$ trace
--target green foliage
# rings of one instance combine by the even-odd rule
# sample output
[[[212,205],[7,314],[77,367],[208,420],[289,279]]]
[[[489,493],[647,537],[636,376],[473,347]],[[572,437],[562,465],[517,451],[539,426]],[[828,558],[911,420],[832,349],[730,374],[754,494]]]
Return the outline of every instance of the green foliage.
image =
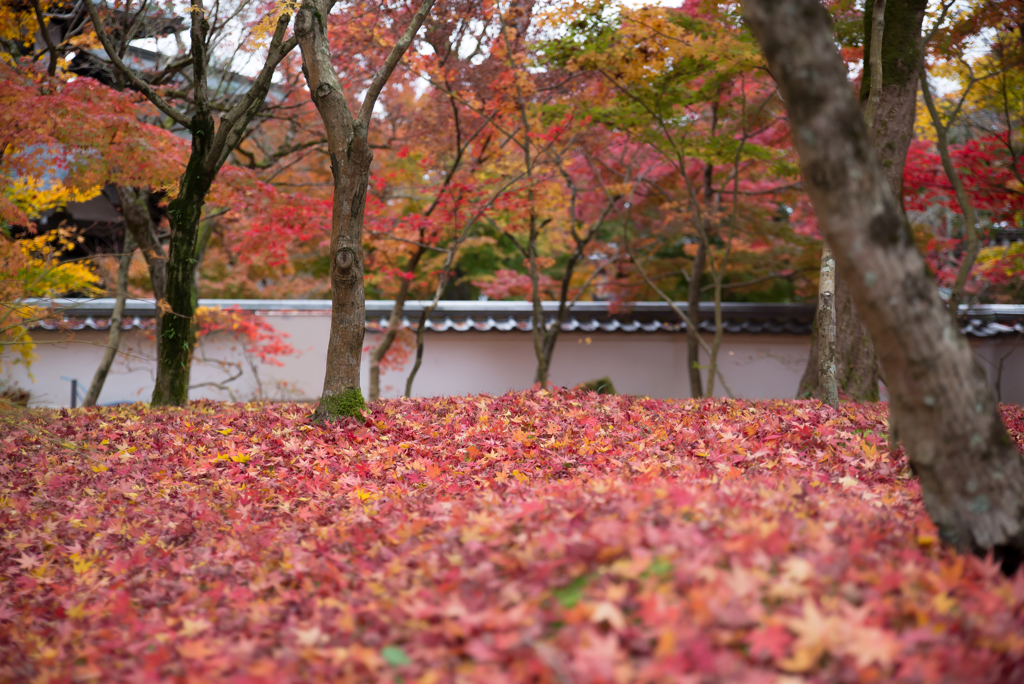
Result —
[[[589,575],[583,575],[575,579],[567,585],[554,589],[552,592],[563,608],[572,608],[576,606],[582,598],[589,580]]]
[[[411,661],[408,656],[402,648],[394,646],[386,646],[381,651],[381,655],[388,664],[395,667],[409,665]]]

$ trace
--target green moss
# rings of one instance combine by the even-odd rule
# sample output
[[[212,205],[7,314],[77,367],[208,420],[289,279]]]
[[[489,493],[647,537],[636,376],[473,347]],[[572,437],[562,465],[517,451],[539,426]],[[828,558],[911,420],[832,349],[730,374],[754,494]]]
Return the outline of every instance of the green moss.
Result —
[[[909,83],[917,70],[920,62],[920,53],[918,48],[924,14],[927,4],[927,0],[887,0],[885,10],[885,19],[882,53],[883,87],[901,87]],[[867,0],[864,7],[863,19],[864,45],[864,63],[860,97],[862,101],[867,100],[870,91],[871,71],[868,58],[870,54],[872,13],[874,4],[871,0]]]
[[[317,409],[316,415],[322,419],[329,419],[341,417],[354,417],[365,421],[363,412],[366,408],[365,400],[359,387],[350,387],[339,393],[325,392]]]
[[[600,394],[616,395],[616,392],[612,382],[608,376],[604,376],[604,377],[588,382],[581,384],[581,387]]]

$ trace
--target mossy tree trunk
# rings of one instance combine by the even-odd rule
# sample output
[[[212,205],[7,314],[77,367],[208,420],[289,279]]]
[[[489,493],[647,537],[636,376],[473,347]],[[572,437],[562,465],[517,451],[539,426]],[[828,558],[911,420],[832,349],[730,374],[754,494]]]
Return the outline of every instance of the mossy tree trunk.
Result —
[[[901,210],[903,199],[903,174],[907,153],[912,140],[917,98],[917,70],[920,59],[921,32],[926,4],[925,0],[886,0],[881,56],[882,68],[882,87],[871,125],[871,137],[893,193]],[[836,378],[839,387],[851,401],[876,401],[878,397],[878,361],[867,330],[858,313],[844,276],[840,271],[836,276],[834,302],[836,314]],[[815,330],[811,352],[805,372],[801,380],[798,395],[821,397],[819,378],[819,339]],[[865,55],[871,55],[874,1],[866,0],[864,15]],[[872,72],[870,60],[865,60],[860,95],[862,107],[867,107],[870,95]]]
[[[372,110],[383,88],[427,16],[434,0],[424,0],[373,79],[356,117],[349,110],[344,93],[332,63],[327,34],[327,22],[334,4],[333,0],[304,0],[296,14],[295,33],[302,53],[303,69],[311,97],[324,124],[334,181],[333,196],[330,275],[332,298],[332,319],[323,392],[314,415],[315,420],[335,419],[344,416],[361,417],[365,405],[360,387],[360,368],[365,326],[365,301],[362,238],[367,186],[373,157],[368,140]]]
[[[823,233],[835,253],[837,270],[846,280],[878,353],[889,386],[891,416],[897,420],[908,458],[920,480],[924,502],[943,539],[960,550],[994,554],[1008,573],[1018,568],[1024,549],[1024,460],[1001,421],[996,401],[966,339],[954,326],[910,231],[850,88],[845,65],[833,42],[830,17],[817,0],[746,0],[743,14],[762,48],[785,101],[803,176]]]
[[[206,111],[205,116],[195,115],[190,129],[192,136],[192,152],[188,165],[180,183],[178,196],[168,204],[168,215],[171,229],[168,254],[166,305],[159,313],[160,339],[156,382],[151,404],[179,406],[187,403],[191,358],[195,342],[193,319],[195,308],[193,289],[198,265],[196,258],[199,225],[206,196],[215,177],[204,169],[213,140],[214,124],[211,114]]]
[[[219,124],[215,124],[207,79],[210,60],[208,39],[210,31],[210,23],[202,0],[190,0],[190,54],[192,71],[191,116],[178,110],[159,95],[148,82],[125,64],[107,32],[92,0],[83,0],[101,44],[114,68],[130,86],[143,94],[164,114],[191,133],[191,153],[176,196],[169,204],[168,211],[171,233],[167,258],[165,304],[160,311],[157,375],[152,401],[152,405],[182,405],[187,402],[191,356],[195,343],[193,321],[200,238],[199,227],[207,193],[231,151],[238,145],[250,123],[263,107],[277,66],[297,43],[294,37],[284,40],[291,16],[283,14],[277,21],[264,64],[249,89],[229,109],[220,113]],[[145,251],[147,242],[139,240]]]

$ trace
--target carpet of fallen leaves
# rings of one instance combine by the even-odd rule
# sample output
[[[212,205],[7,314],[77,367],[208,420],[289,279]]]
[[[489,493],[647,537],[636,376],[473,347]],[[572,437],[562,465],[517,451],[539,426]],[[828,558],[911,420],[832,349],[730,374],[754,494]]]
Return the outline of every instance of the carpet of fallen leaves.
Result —
[[[665,401],[564,391],[389,402],[376,404],[366,421],[311,426],[305,406],[194,404],[187,409],[153,410],[140,406],[39,413],[7,423],[0,439],[0,681],[225,681],[552,682],[1024,682],[1024,573],[1005,579],[991,561],[957,555],[939,544],[905,460],[887,452],[885,405],[845,405],[839,413],[811,402]],[[1020,444],[1024,409],[1004,406],[1004,417]]]

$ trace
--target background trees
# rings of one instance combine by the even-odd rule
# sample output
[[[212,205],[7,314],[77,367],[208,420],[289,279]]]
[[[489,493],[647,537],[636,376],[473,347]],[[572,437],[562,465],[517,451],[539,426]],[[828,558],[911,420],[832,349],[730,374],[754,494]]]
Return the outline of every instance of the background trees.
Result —
[[[370,352],[371,400],[379,394],[381,369],[408,357],[414,339],[398,331],[406,298],[528,298],[535,306],[536,380],[545,383],[568,304],[578,298],[681,300],[680,317],[689,321],[690,393],[701,397],[723,389],[713,367],[720,322],[697,320],[701,300],[815,301],[820,241],[815,217],[800,176],[784,108],[750,34],[732,5],[701,0],[666,9],[591,1],[553,6],[448,0],[435,7],[380,90],[366,124],[365,232],[349,248],[365,254],[362,282],[368,297],[397,299],[386,333]],[[135,4],[93,8],[106,29],[108,47],[128,68],[121,68],[96,41],[86,3],[32,6],[0,18],[11,77],[6,79],[1,210],[11,226],[32,223],[13,198],[32,195],[48,206],[89,195],[109,183],[146,264],[129,268],[128,295],[166,299],[170,241],[179,232],[167,211],[181,195],[191,153],[181,135],[197,114],[190,18]],[[894,192],[905,203],[915,235],[939,284],[966,303],[1019,300],[1021,198],[1020,35],[1009,6],[994,2],[941,6],[927,20],[920,2],[886,2],[882,94],[873,134]],[[180,295],[234,297],[325,297],[331,295],[331,219],[335,187],[328,136],[310,99],[297,52],[270,69],[261,52],[280,36],[279,52],[291,44],[284,5],[235,4],[244,41],[233,51],[230,14],[210,17],[205,49],[210,116],[226,126],[218,159],[200,150],[209,168],[223,164],[205,195],[190,244],[191,264],[178,274]],[[338,80],[367,90],[420,5],[398,2],[369,8],[358,2],[335,6],[324,36]],[[840,276],[837,293],[840,385],[845,398],[871,398],[877,386],[874,357]],[[872,14],[853,2],[830,3],[835,39],[864,97],[872,83],[871,65],[862,63]],[[138,36],[179,36],[180,42],[161,57],[139,62]],[[926,108],[915,105],[923,52],[944,145]],[[56,145],[91,151],[68,160],[57,184],[47,173],[60,165],[39,149]],[[79,131],[46,116],[47,108],[91,123]],[[800,394],[814,393],[818,371],[814,353]],[[185,326],[183,299],[162,317]],[[117,270],[111,261],[96,270],[109,287]],[[166,112],[139,96],[147,93],[162,98]],[[558,300],[558,310],[544,313],[541,300]],[[964,186],[959,199],[949,168]]]

